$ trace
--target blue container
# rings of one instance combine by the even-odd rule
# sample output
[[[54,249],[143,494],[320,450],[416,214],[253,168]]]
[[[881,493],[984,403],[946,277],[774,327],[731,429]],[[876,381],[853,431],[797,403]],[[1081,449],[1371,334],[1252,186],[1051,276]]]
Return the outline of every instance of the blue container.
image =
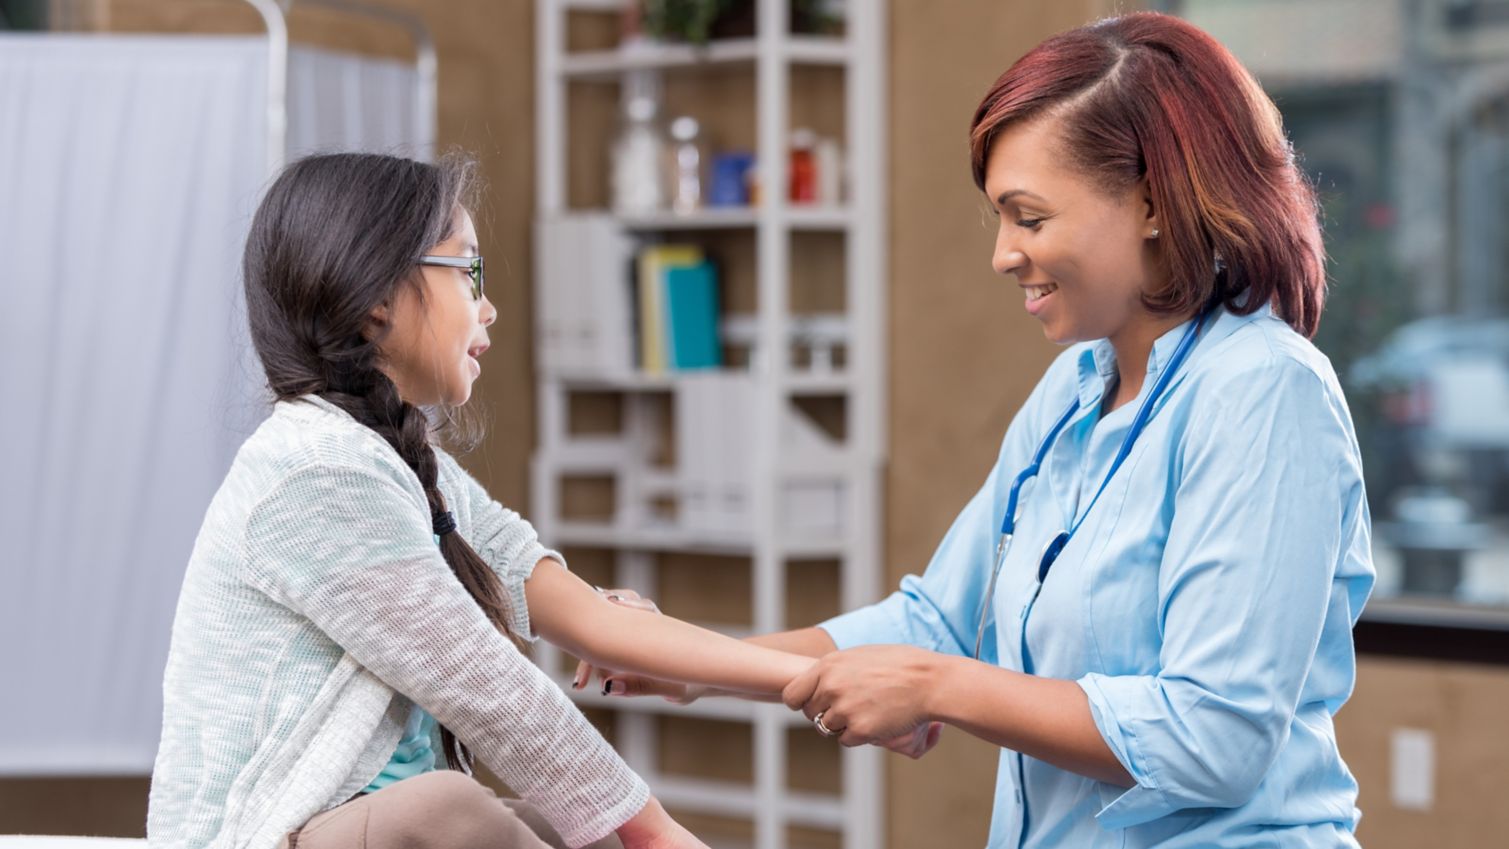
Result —
[[[745,152],[729,152],[716,155],[713,160],[711,171],[711,182],[707,201],[710,206],[747,206],[749,202],[747,183],[747,174],[754,161],[753,155]]]

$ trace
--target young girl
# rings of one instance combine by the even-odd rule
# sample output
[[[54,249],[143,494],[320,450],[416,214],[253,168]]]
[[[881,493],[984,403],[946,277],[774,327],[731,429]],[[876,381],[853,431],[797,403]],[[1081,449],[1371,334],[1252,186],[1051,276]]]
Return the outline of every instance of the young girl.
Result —
[[[371,847],[576,847],[602,840],[628,847],[703,847],[702,843],[670,819],[648,789],[519,646],[538,635],[604,667],[756,694],[777,694],[811,659],[745,644],[647,611],[612,603],[567,571],[525,520],[497,503],[433,441],[433,423],[468,401],[496,311],[483,292],[483,263],[465,201],[475,167],[457,159],[436,166],[381,155],[342,154],[311,157],[291,165],[271,186],[253,221],[243,262],[251,335],[276,400],[272,416],[245,442],[206,515],[182,586],[164,684],[164,726],[151,789],[148,835],[153,847],[228,847],[232,849]],[[472,751],[522,797],[526,806],[504,804],[469,776]]]

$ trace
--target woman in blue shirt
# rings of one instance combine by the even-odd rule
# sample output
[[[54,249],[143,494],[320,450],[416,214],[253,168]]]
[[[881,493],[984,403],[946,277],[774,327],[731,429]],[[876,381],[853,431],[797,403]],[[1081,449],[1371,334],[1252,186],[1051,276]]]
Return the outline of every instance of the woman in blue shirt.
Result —
[[[1339,755],[1331,719],[1352,691],[1355,663],[1350,631],[1373,585],[1367,507],[1353,426],[1335,373],[1311,343],[1324,299],[1323,253],[1313,192],[1296,165],[1273,103],[1223,46],[1187,22],[1156,14],[1132,14],[1058,35],[1023,57],[995,83],[976,112],[971,133],[974,175],[1000,219],[993,266],[1024,289],[1025,306],[1053,342],[1068,344],[1011,423],[993,470],[951,527],[922,577],[907,576],[892,597],[811,628],[757,640],[824,658],[785,689],[785,701],[845,745],[880,744],[918,756],[936,740],[936,722],[952,725],[1001,747],[990,847],[1354,847],[1356,784]],[[1012,539],[997,564],[998,538],[1020,480]],[[610,678],[613,692],[657,691],[655,682]]]

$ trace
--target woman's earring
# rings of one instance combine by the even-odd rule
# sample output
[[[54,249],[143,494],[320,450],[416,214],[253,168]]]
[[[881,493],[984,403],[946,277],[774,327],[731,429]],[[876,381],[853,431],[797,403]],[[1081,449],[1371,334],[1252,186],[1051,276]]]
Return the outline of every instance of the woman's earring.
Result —
[[[1154,228],[1150,234],[1150,238],[1155,239],[1159,237],[1161,231],[1157,228]]]

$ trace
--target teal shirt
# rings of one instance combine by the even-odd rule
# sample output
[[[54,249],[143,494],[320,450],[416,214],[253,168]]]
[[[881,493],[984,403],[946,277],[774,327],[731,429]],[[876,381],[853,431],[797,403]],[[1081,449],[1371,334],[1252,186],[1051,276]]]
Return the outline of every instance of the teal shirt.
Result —
[[[414,705],[405,724],[403,735],[391,759],[375,779],[364,788],[363,793],[375,792],[401,780],[435,770],[436,758],[431,743],[436,721],[430,714],[418,706]]]
[[[363,793],[373,793],[403,779],[426,773],[435,770],[436,760],[431,741],[438,722],[431,715],[416,704],[412,708],[405,725],[402,737],[392,757],[376,778],[364,788]],[[438,547],[439,539],[436,535],[435,540]]]

